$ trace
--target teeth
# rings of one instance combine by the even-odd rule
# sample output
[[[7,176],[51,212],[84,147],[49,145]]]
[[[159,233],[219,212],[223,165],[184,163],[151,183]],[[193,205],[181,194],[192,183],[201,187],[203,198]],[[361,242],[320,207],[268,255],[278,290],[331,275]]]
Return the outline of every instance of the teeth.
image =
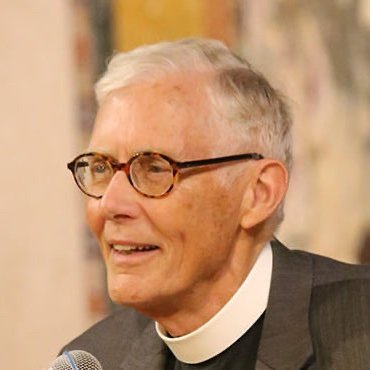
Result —
[[[112,248],[118,251],[130,251],[135,249],[135,247],[134,246],[120,245],[113,245]]]
[[[152,245],[140,246],[121,245],[112,245],[112,248],[117,251],[119,252],[130,253],[138,251],[147,251],[152,250],[157,248],[157,247]]]

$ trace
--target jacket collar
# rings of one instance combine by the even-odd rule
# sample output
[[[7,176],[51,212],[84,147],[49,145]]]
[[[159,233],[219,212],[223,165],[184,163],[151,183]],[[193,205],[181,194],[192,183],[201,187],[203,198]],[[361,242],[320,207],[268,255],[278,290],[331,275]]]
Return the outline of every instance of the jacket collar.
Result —
[[[269,300],[265,316],[263,329],[258,352],[256,369],[260,370],[267,369],[301,369],[311,358],[313,353],[309,325],[309,309],[312,286],[312,261],[309,255],[292,252],[275,239],[271,244],[273,252],[273,269]]]

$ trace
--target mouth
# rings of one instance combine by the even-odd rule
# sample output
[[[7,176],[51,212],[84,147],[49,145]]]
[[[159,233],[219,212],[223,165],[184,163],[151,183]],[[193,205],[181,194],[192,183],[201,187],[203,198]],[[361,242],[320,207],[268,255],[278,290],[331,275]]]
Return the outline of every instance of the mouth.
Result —
[[[145,253],[159,249],[159,247],[155,245],[125,245],[114,244],[110,245],[111,249],[120,254],[124,255],[128,255],[140,253]]]

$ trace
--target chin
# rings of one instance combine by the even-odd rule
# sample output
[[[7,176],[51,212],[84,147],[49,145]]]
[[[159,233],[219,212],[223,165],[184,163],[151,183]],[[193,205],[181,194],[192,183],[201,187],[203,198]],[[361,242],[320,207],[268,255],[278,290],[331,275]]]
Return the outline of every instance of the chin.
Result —
[[[120,305],[131,306],[135,307],[138,305],[146,304],[144,303],[151,299],[147,296],[145,287],[142,287],[139,281],[129,276],[118,276],[113,277],[108,277],[108,292],[111,299],[115,303]]]
[[[131,307],[154,320],[156,319],[158,315],[162,315],[167,311],[171,312],[173,307],[174,302],[172,298],[165,295],[161,295],[157,288],[152,286],[144,286],[137,283],[135,284],[122,284],[122,281],[119,283],[111,281],[108,284],[108,292],[112,301],[117,304],[122,306]]]

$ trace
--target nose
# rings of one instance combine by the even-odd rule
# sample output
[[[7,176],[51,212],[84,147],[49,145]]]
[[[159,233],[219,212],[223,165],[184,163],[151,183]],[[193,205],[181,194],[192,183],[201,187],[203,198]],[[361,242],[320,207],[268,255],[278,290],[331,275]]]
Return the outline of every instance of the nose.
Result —
[[[140,196],[131,185],[126,175],[123,171],[117,171],[111,180],[100,201],[100,207],[103,214],[106,219],[114,220],[129,219],[133,219],[138,217],[140,213],[140,206],[137,200]]]

